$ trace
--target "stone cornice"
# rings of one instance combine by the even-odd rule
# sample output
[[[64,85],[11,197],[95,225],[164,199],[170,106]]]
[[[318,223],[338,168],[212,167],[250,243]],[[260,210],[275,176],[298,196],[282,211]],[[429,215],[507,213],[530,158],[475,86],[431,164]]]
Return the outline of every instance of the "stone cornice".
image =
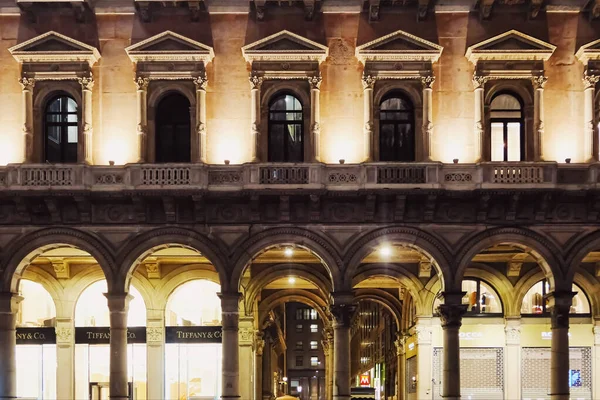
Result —
[[[575,55],[584,65],[588,63],[588,61],[593,60],[600,60],[600,38],[591,42],[581,46],[575,54]]]
[[[202,62],[206,64],[212,61],[214,57],[214,52],[212,47],[206,45],[171,31],[168,30],[125,48],[125,50],[133,63],[143,62]],[[190,50],[144,50],[150,46],[155,45],[163,41],[170,39],[183,43],[191,48]]]
[[[61,34],[54,31],[49,31],[8,49],[12,56],[20,63],[62,63],[85,62],[91,67],[101,58],[100,54],[96,48]],[[31,47],[52,39],[57,40],[72,46],[73,50],[60,50],[32,51],[26,50]]]

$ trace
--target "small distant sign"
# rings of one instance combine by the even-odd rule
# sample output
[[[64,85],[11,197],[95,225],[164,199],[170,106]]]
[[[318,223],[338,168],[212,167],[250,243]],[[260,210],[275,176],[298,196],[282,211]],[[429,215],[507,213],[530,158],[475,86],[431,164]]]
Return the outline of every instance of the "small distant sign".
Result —
[[[362,374],[364,375],[360,375],[360,386],[365,387],[369,387],[371,384],[371,379],[369,374]]]

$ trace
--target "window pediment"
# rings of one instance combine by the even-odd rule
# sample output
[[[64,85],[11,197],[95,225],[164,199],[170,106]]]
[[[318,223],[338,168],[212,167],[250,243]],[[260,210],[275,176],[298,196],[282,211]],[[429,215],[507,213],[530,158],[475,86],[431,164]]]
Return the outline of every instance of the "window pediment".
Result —
[[[20,63],[50,63],[54,64],[61,63],[87,63],[89,67],[93,66],[100,58],[100,54],[96,48],[56,32],[51,31],[9,48],[9,53]]]
[[[394,32],[357,47],[356,50],[356,56],[362,63],[382,61],[385,62],[410,61],[427,61],[432,63],[438,60],[443,50],[443,47],[434,43],[400,30]]]
[[[581,46],[575,55],[585,66],[591,61],[596,63],[600,62],[600,39],[596,40]]]
[[[268,62],[277,61],[282,61],[291,62],[295,61],[310,62],[320,62],[324,61],[328,54],[328,47],[288,31],[285,30],[242,47],[242,52],[247,62],[264,61]]]
[[[475,64],[482,61],[547,61],[557,47],[553,45],[536,38],[515,30],[511,30],[504,33],[482,41],[467,48],[466,55],[470,62]]]
[[[127,54],[134,63],[143,62],[201,62],[206,63],[211,62],[214,57],[214,53],[213,48],[171,31],[165,31],[126,48]]]

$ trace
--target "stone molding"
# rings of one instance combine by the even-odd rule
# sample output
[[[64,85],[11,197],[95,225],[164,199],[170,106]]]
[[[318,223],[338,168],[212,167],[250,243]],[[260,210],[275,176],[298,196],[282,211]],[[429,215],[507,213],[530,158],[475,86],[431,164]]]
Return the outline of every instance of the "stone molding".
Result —
[[[50,31],[21,43],[8,49],[12,56],[20,63],[71,63],[86,62],[90,68],[101,58],[100,54],[96,48],[54,31]],[[71,46],[73,50],[63,51],[65,50],[57,51],[50,50],[42,51],[38,50],[34,51],[28,51],[28,49],[34,46],[38,46],[49,40],[56,40]]]
[[[513,29],[490,38],[468,47],[465,55],[471,63],[476,64],[481,61],[510,61],[547,61],[557,47],[534,37]],[[530,45],[530,49],[493,49],[493,44],[514,38]]]
[[[319,63],[325,60],[328,54],[328,47],[286,30],[283,30],[279,32],[254,42],[242,47],[242,53],[246,61],[252,64],[257,61],[315,61]],[[302,49],[287,49],[275,50],[263,49],[267,45],[283,39],[287,39],[298,44]]]
[[[386,35],[356,47],[355,54],[359,61],[365,64],[368,62],[396,62],[400,61],[419,62],[426,62],[433,63],[437,62],[444,48],[439,45],[404,31],[399,30]],[[419,49],[413,50],[378,50],[378,47],[396,40],[403,40],[409,42]]]
[[[214,57],[214,52],[213,48],[204,44],[168,30],[127,47],[125,50],[131,61],[136,64],[142,62],[158,63],[187,62],[194,62],[206,64],[212,61]],[[186,50],[179,50],[175,51],[169,50],[146,50],[146,48],[155,46],[165,40],[171,40],[176,41],[189,48]]]

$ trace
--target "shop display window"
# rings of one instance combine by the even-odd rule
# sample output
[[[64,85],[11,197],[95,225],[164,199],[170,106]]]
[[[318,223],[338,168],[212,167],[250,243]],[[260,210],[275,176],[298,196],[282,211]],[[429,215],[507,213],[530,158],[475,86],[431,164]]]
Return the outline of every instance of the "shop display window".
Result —
[[[479,279],[467,279],[462,281],[462,290],[466,293],[462,300],[462,304],[467,305],[467,315],[474,316],[490,315],[491,316],[499,316],[503,314],[503,309],[500,297],[494,289],[487,283]],[[434,301],[434,314],[438,315],[437,310],[442,301],[439,294]]]
[[[547,301],[545,297],[550,291],[548,281],[544,280],[538,282],[531,287],[524,297],[521,308],[521,315],[543,315],[547,316],[550,312],[547,308]],[[590,306],[586,295],[580,287],[574,284],[572,286],[572,291],[577,293],[572,299],[572,303],[570,311],[571,314],[577,314],[590,315]]]

